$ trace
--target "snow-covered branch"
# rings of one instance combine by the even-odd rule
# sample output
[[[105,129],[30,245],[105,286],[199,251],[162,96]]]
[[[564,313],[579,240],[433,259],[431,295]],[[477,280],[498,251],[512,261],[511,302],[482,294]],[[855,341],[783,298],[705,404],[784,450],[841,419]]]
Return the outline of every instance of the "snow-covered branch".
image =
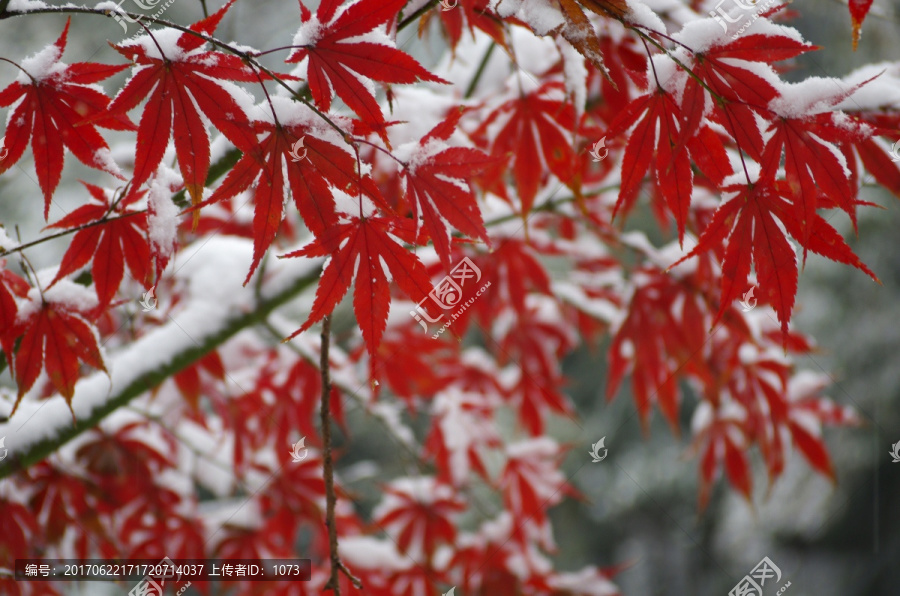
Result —
[[[252,242],[242,239],[221,236],[188,248],[181,253],[175,263],[176,279],[188,285],[188,301],[167,313],[168,322],[106,358],[109,375],[97,373],[78,381],[71,406],[77,420],[73,424],[72,413],[59,395],[43,401],[26,395],[14,416],[0,426],[0,437],[5,437],[9,454],[0,466],[0,478],[4,478],[41,460],[77,435],[97,425],[104,417],[181,370],[189,366],[243,329],[261,322],[274,310],[314,284],[319,276],[319,260],[274,260],[265,271],[257,273],[247,286],[256,285],[258,275],[264,275],[257,299],[249,289],[242,286],[244,271],[234,263],[249,263],[252,255]],[[1,414],[9,415],[12,403],[0,403]]]

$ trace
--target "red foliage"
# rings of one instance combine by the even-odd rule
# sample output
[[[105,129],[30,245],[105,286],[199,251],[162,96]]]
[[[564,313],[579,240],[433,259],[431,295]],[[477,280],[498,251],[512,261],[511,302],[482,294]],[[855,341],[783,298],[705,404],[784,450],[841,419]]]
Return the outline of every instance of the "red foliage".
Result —
[[[685,24],[661,14],[671,34],[629,21],[631,8],[619,0],[524,4],[463,0],[429,4],[418,23],[421,37],[439,28],[449,41],[447,61],[428,69],[396,45],[399,29],[413,22],[405,0],[322,0],[314,13],[301,0],[294,43],[260,52],[214,36],[234,0],[216,12],[182,29],[166,26],[113,46],[130,64],[62,63],[70,23],[56,42],[20,64],[21,77],[0,91],[0,107],[9,108],[0,151],[0,174],[10,177],[31,143],[44,220],[63,178],[65,150],[87,165],[128,181],[121,189],[85,182],[88,198],[49,227],[69,242],[54,270],[35,270],[28,256],[44,239],[16,244],[0,229],[0,349],[18,389],[7,430],[61,396],[73,414],[105,406],[102,392],[142,395],[48,458],[10,473],[12,491],[0,493],[0,569],[25,556],[311,558],[314,576],[308,584],[267,586],[274,593],[320,593],[331,575],[331,522],[346,566],[366,584],[363,592],[341,575],[342,593],[437,595],[451,585],[483,595],[617,593],[610,579],[620,567],[559,572],[548,557],[556,548],[548,509],[579,492],[562,467],[569,445],[559,427],[584,415],[570,397],[567,357],[608,344],[605,395],[611,400],[627,386],[646,434],[655,407],[679,436],[688,404],[694,407],[689,441],[698,461],[700,509],[709,503],[718,473],[748,501],[754,500],[753,448],[758,448],[771,485],[781,476],[792,447],[817,474],[838,481],[821,428],[859,423],[853,411],[824,397],[825,383],[793,362],[814,349],[812,340],[791,328],[803,259],[809,251],[874,276],[830,222],[830,214],[846,214],[856,228],[859,187],[868,176],[900,198],[900,170],[884,141],[900,127],[900,113],[860,97],[855,110],[838,109],[874,79],[841,86],[817,79],[788,85],[779,74],[786,62],[816,48],[764,14],[739,34],[702,15]],[[334,324],[329,353],[330,417],[340,427],[334,450],[323,453],[321,339],[308,331],[327,316]],[[284,290],[282,274],[306,269],[306,306],[264,311],[262,303]],[[134,165],[124,177],[99,128],[133,133]],[[0,593],[54,594],[47,586],[0,579]],[[335,460],[335,519],[323,523],[330,479],[324,471]],[[850,0],[854,45],[871,2]],[[131,74],[110,99],[96,84],[128,68]],[[378,421],[377,445],[356,427],[360,411]],[[278,74],[259,61],[280,50],[293,73]],[[35,432],[20,450],[10,429],[11,462],[47,436]],[[352,284],[353,326],[340,306]],[[621,229],[656,220],[653,235]],[[238,594],[263,593],[261,587],[235,581]],[[193,342],[176,356],[167,350],[186,336]],[[81,384],[84,366],[102,371]],[[143,314],[129,303],[143,290]],[[141,105],[137,127],[127,116]]]

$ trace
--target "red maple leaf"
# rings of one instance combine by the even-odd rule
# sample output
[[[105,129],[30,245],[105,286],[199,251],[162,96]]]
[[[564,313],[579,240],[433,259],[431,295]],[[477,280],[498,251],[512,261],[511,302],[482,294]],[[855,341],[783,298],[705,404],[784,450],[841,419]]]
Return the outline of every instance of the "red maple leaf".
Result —
[[[745,452],[746,447],[743,429],[733,419],[718,419],[704,430],[695,442],[698,446],[701,441],[705,441],[700,468],[700,480],[699,509],[704,509],[708,503],[712,483],[721,462],[724,458],[725,470],[729,481],[749,502],[751,498],[752,486],[752,470]]]
[[[630,210],[638,196],[645,173],[652,167],[660,190],[676,220],[680,242],[683,238],[693,187],[693,177],[688,152],[678,149],[680,140],[684,135],[681,110],[672,96],[660,88],[632,101],[610,126],[607,135],[614,137],[634,126],[626,143],[622,166],[622,181],[614,213],[622,209],[626,212]]]
[[[335,94],[366,123],[372,126],[384,137],[385,120],[373,94],[363,80],[368,79],[382,82],[407,84],[419,81],[447,82],[423,68],[415,59],[395,48],[386,37],[379,43],[370,40],[362,41],[352,39],[365,35],[371,37],[383,25],[391,21],[406,4],[408,0],[361,0],[339,11],[343,0],[323,0],[314,15],[300,2],[302,26],[294,38],[295,49],[287,59],[287,63],[297,63],[308,57],[307,76],[310,93],[317,106],[323,110],[329,110]]]
[[[517,525],[525,526],[527,521],[542,526],[547,520],[546,511],[552,506],[560,502],[566,494],[577,494],[557,467],[559,461],[562,457],[562,449],[552,440],[546,437],[540,437],[508,445],[507,450],[508,459],[499,479],[499,487],[502,491],[505,507],[512,513]]]
[[[489,0],[458,0],[454,10],[428,11],[421,19],[419,27],[420,36],[426,29],[431,17],[439,16],[449,38],[451,47],[455,50],[461,38],[465,27],[467,27],[474,38],[476,28],[490,36],[494,41],[502,46],[506,47],[503,28],[500,20],[489,11]]]
[[[849,0],[849,9],[852,21],[853,31],[853,49],[856,50],[859,42],[862,24],[866,17],[874,0]]]
[[[6,107],[21,99],[9,117],[4,143],[0,155],[6,153],[6,157],[0,161],[0,173],[6,171],[21,158],[30,138],[37,177],[44,196],[44,217],[47,218],[52,195],[60,181],[64,160],[64,147],[68,148],[76,158],[86,165],[118,175],[118,169],[110,158],[108,145],[97,130],[97,126],[118,130],[134,130],[134,125],[123,115],[111,114],[107,110],[110,99],[92,85],[125,69],[127,65],[113,66],[86,62],[67,65],[60,60],[66,46],[69,20],[56,42],[30,58],[22,61],[20,78],[0,92],[0,107]]]
[[[15,336],[22,335],[22,341],[15,355],[15,375],[18,386],[18,395],[13,411],[14,412],[25,393],[33,386],[43,367],[54,386],[66,400],[70,407],[75,385],[79,375],[79,361],[99,370],[106,372],[96,336],[81,313],[63,302],[48,302],[43,300],[29,314],[21,319],[13,332]]]
[[[397,544],[401,552],[423,553],[429,561],[437,546],[442,542],[453,544],[457,532],[451,516],[465,508],[464,504],[455,494],[453,489],[448,485],[437,483],[433,478],[423,477],[414,481],[408,480],[383,487],[387,496],[374,514],[375,521],[382,527],[394,530],[398,536]]]
[[[384,204],[378,189],[368,176],[361,177],[356,174],[356,156],[328,140],[328,136],[322,131],[312,127],[295,124],[256,122],[255,129],[266,136],[246,152],[204,205],[235,196],[253,186],[254,215],[253,226],[254,250],[253,260],[245,283],[249,280],[277,233],[283,218],[285,198],[290,194],[307,227],[319,239],[338,222],[332,187],[347,192],[361,190],[378,204]]]
[[[3,351],[7,360],[7,364],[12,368],[12,359],[15,337],[12,333],[16,321],[18,310],[17,298],[26,298],[29,288],[28,283],[23,279],[6,268],[6,259],[0,259],[0,298],[0,347]]]
[[[819,197],[823,196],[846,212],[856,227],[856,189],[852,187],[846,173],[846,161],[836,147],[848,137],[859,137],[868,126],[855,122],[846,122],[844,115],[828,112],[811,116],[781,117],[775,120],[768,129],[773,133],[764,147],[760,167],[773,180],[784,155],[784,173],[791,190],[796,220],[801,223],[802,240],[806,241],[811,232],[811,227],[816,209],[821,206]],[[850,91],[843,91],[825,99],[823,103],[834,104],[850,95],[862,85],[857,85]],[[784,109],[795,109],[796,100],[789,106]]]
[[[781,181],[770,184],[760,183],[750,186],[734,185],[722,189],[726,195],[735,194],[720,206],[698,240],[698,245],[675,265],[707,250],[721,245],[728,238],[722,266],[720,307],[713,324],[718,321],[727,308],[747,289],[751,263],[755,264],[758,284],[764,301],[773,307],[781,323],[783,339],[787,343],[788,325],[797,290],[798,274],[796,254],[780,224],[803,248],[836,261],[851,265],[878,279],[857,257],[836,230],[815,212],[803,225],[790,199],[791,195],[788,183]]]
[[[457,125],[461,115],[461,111],[454,111],[447,119],[433,128],[420,142],[410,161],[403,169],[403,180],[414,218],[417,222],[420,213],[440,259],[447,270],[451,269],[450,250],[450,235],[445,221],[469,237],[481,239],[491,245],[468,178],[477,173],[488,163],[496,161],[478,150],[460,147],[447,147],[441,142],[449,139]]]
[[[201,378],[201,371],[205,371],[214,379],[225,381],[226,370],[217,350],[213,350],[195,363],[177,373],[172,377],[182,396],[195,412],[200,409],[199,400],[202,393],[210,393],[202,391],[208,384],[205,379]]]
[[[691,361],[704,342],[705,312],[689,285],[656,269],[647,267],[639,270],[634,277],[639,282],[627,310],[627,314],[615,333],[608,353],[609,379],[607,386],[607,400],[614,397],[627,371],[631,368],[633,393],[642,428],[646,433],[651,404],[656,401],[676,434],[679,430],[679,413],[680,393],[678,385],[680,376],[691,371]]]
[[[124,276],[126,262],[134,279],[147,289],[152,271],[150,267],[150,251],[147,238],[147,217],[145,212],[128,208],[144,193],[133,193],[124,199],[111,205],[109,199],[101,188],[83,182],[94,201],[76,209],[48,228],[61,229],[73,229],[96,223],[80,230],[75,233],[63,258],[53,283],[85,266],[89,261],[93,260],[92,275],[100,306],[106,306],[112,301]]]
[[[308,320],[287,339],[295,337],[329,314],[346,293],[355,275],[354,310],[370,355],[375,355],[385,329],[390,301],[388,272],[406,294],[417,304],[433,289],[426,269],[417,256],[400,245],[391,235],[411,244],[413,232],[409,221],[396,218],[354,218],[332,227],[325,234],[302,249],[288,254],[287,257],[320,257],[330,255],[327,246],[340,246],[325,267]]]
[[[491,113],[473,135],[477,140],[486,140],[489,129],[498,121],[504,123],[492,141],[490,151],[493,156],[500,158],[512,157],[512,172],[519,194],[524,216],[530,211],[541,184],[547,180],[548,171],[554,175],[564,184],[570,184],[577,171],[576,155],[564,133],[575,130],[575,111],[573,105],[565,99],[563,82],[549,82],[532,92],[506,102]],[[506,173],[505,168],[493,172],[498,184]]]
[[[135,107],[145,98],[149,98],[142,114],[137,135],[137,148],[132,186],[136,189],[150,177],[162,161],[170,136],[174,135],[175,149],[184,183],[195,205],[200,203],[210,164],[210,138],[200,112],[235,145],[243,150],[253,146],[256,140],[246,114],[224,81],[257,82],[267,76],[256,72],[234,55],[202,49],[205,40],[188,32],[181,33],[169,44],[175,30],[166,30],[112,47],[135,63],[135,68],[131,77],[109,106],[109,114],[123,115]],[[211,35],[233,2],[231,0],[222,9],[191,26],[189,30],[206,35]],[[195,223],[200,214],[195,211]]]
[[[792,58],[804,53],[818,49],[816,46],[799,41],[785,29],[783,33],[749,34],[723,43],[717,42],[711,47],[695,55],[692,70],[695,77],[687,77],[682,102],[684,113],[683,130],[686,136],[697,130],[710,103],[715,108],[709,114],[709,118],[721,125],[731,134],[740,149],[755,159],[759,159],[763,145],[762,133],[757,121],[758,116],[768,119],[772,116],[767,108],[770,101],[779,95],[774,83],[774,72],[760,66]],[[715,101],[709,102],[709,91],[716,94]]]

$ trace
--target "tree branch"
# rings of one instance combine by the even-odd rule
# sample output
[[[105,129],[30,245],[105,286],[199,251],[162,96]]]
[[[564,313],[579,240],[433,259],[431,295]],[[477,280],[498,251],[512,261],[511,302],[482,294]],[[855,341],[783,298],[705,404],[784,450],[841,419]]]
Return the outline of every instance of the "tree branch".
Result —
[[[329,356],[331,315],[324,317],[322,326],[321,339],[320,367],[322,388],[320,413],[323,442],[323,470],[326,492],[326,525],[328,529],[329,537],[331,570],[329,580],[324,586],[324,590],[332,589],[335,596],[340,596],[339,572],[344,572],[356,588],[362,588],[362,583],[342,564],[338,550],[338,542],[335,515],[336,497],[334,487],[334,476],[332,456],[330,413],[330,401],[331,385]]]
[[[171,322],[149,333],[116,354],[109,365],[110,375],[108,382],[104,373],[97,373],[78,382],[72,404],[77,419],[72,425],[70,412],[64,400],[55,397],[48,400],[22,402],[14,416],[0,425],[0,436],[7,437],[9,456],[0,466],[0,480],[44,459],[73,438],[99,424],[106,416],[195,362],[242,330],[262,322],[272,312],[315,283],[320,275],[320,261],[310,261],[299,266],[296,261],[282,267],[268,281],[259,301],[236,289],[231,293],[240,296],[232,303],[223,305],[221,297],[228,294],[231,288],[219,288],[208,297],[200,297],[184,311],[169,317]],[[30,422],[38,430],[22,432],[23,427]],[[191,327],[192,320],[199,328]]]

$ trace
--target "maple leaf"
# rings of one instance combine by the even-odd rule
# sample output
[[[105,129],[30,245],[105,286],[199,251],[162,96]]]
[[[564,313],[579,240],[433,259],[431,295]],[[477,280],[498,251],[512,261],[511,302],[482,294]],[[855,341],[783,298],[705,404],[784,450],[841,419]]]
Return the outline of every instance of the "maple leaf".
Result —
[[[6,561],[12,560],[26,552],[30,552],[28,546],[34,538],[40,534],[38,521],[33,513],[24,504],[3,498],[0,502],[0,531],[4,537],[4,541],[0,545],[0,556]],[[0,587],[5,588],[11,586],[6,586],[0,581]]]
[[[860,37],[862,24],[866,17],[874,0],[849,0],[849,9],[852,21],[853,31],[853,36],[852,40],[853,46],[853,50],[856,51]]]
[[[76,452],[76,457],[107,502],[103,507],[112,510],[114,506],[120,506],[149,496],[150,500],[156,498],[154,478],[163,470],[173,468],[174,462],[158,450],[159,446],[149,444],[145,438],[148,431],[148,424],[142,421],[124,424],[113,432],[102,430],[93,430],[90,436],[90,440],[79,447]],[[167,437],[162,444],[173,439]]]
[[[245,282],[247,283],[267,250],[274,240],[283,218],[285,198],[290,194],[307,227],[319,239],[338,222],[332,188],[347,192],[360,190],[377,204],[384,205],[383,199],[369,176],[357,176],[357,162],[354,154],[335,144],[337,140],[310,125],[257,122],[254,129],[265,136],[258,144],[247,151],[230,171],[223,182],[201,206],[235,196],[253,186],[254,215],[253,224],[254,251],[252,263]],[[298,143],[302,145],[304,157],[297,159],[293,147]],[[282,102],[275,101],[276,107],[280,107]]]
[[[423,445],[425,456],[433,456],[437,466],[437,477],[439,481],[451,483],[455,486],[462,486],[468,482],[472,470],[489,482],[490,476],[487,470],[485,453],[492,449],[500,448],[503,444],[493,424],[495,405],[486,402],[483,396],[472,393],[464,393],[460,395],[455,392],[448,392],[446,396],[442,395],[435,400],[433,412],[437,419]]]
[[[727,308],[746,290],[751,263],[755,264],[758,284],[764,301],[773,307],[781,324],[784,346],[788,339],[788,325],[797,290],[798,272],[796,254],[780,225],[805,249],[842,263],[849,264],[861,270],[878,282],[878,278],[862,263],[840,236],[822,217],[815,213],[805,223],[797,218],[788,183],[781,181],[769,184],[761,183],[749,186],[734,185],[721,189],[728,195],[736,193],[720,206],[698,240],[697,246],[671,267],[721,244],[728,238],[722,266],[720,306],[713,325],[719,320]]]
[[[384,487],[386,495],[373,514],[376,523],[396,534],[399,550],[404,553],[424,553],[427,560],[431,559],[438,545],[442,542],[453,544],[456,536],[456,529],[451,516],[465,508],[463,503],[456,495],[450,486],[436,482],[432,477],[421,477],[416,479],[402,479]]]
[[[836,147],[842,138],[848,134],[847,127],[836,122],[834,112],[796,118],[777,118],[768,129],[772,134],[765,146],[760,164],[762,170],[773,179],[784,154],[784,165],[785,177],[792,191],[797,219],[801,224],[801,238],[804,242],[808,239],[815,212],[820,203],[819,196],[824,195],[847,212],[856,228],[855,202],[852,197],[856,194],[846,174],[846,160]]]
[[[454,51],[462,37],[464,26],[468,26],[469,32],[474,36],[476,28],[490,36],[497,43],[505,47],[504,31],[500,20],[494,15],[489,12],[489,0],[457,0],[457,4],[454,10],[427,11],[420,20],[418,31],[420,38],[426,30],[431,19],[434,15],[439,17],[449,38],[451,47]]]
[[[132,185],[135,189],[147,181],[162,161],[170,136],[174,136],[175,149],[184,183],[194,205],[200,203],[210,166],[210,138],[200,112],[239,149],[247,150],[257,142],[246,115],[234,96],[235,89],[226,86],[225,81],[254,82],[267,78],[265,74],[256,72],[234,55],[201,49],[205,40],[187,32],[165,30],[111,47],[134,62],[135,68],[131,77],[109,105],[108,112],[113,115],[124,115],[148,97],[137,131],[137,147]],[[206,18],[190,26],[191,31],[208,35],[214,31],[234,0],[230,0],[223,8]],[[174,44],[167,45],[166,40],[176,34]],[[164,51],[157,40],[167,47]],[[195,224],[199,213],[194,212]]]
[[[112,301],[124,276],[126,262],[134,279],[148,289],[151,274],[150,261],[150,251],[147,238],[147,213],[128,208],[144,194],[134,193],[112,205],[102,188],[83,182],[94,201],[76,209],[54,224],[46,227],[52,229],[75,229],[94,223],[99,224],[85,227],[75,233],[63,258],[52,284],[77,271],[93,259],[92,277],[100,306],[106,306]],[[113,213],[113,218],[107,219]]]
[[[287,509],[295,515],[299,515],[313,519],[318,519],[321,515],[326,491],[322,467],[322,459],[320,455],[311,452],[302,462],[293,462],[288,466],[284,467],[267,485],[266,490],[261,499],[271,510],[277,507]]]
[[[678,383],[680,376],[691,371],[693,357],[703,345],[704,311],[698,303],[698,298],[688,290],[689,285],[655,269],[643,268],[634,275],[638,285],[627,308],[627,314],[615,333],[608,353],[609,373],[606,395],[609,400],[614,397],[628,369],[632,368],[632,390],[643,431],[647,432],[650,407],[655,398],[675,434],[679,433],[679,414],[680,394]]]
[[[528,215],[540,186],[547,178],[547,171],[555,175],[562,183],[572,185],[572,179],[577,171],[576,154],[564,134],[575,129],[575,113],[573,105],[565,99],[563,82],[548,82],[532,92],[506,102],[490,113],[480,127],[473,133],[473,137],[485,142],[489,128],[496,126],[496,122],[502,122],[502,126],[492,139],[490,153],[498,158],[512,157],[512,172],[522,205],[522,216]],[[506,174],[505,168],[492,171],[498,179]]]
[[[44,197],[44,217],[47,218],[53,193],[59,184],[64,161],[64,147],[68,148],[75,157],[84,164],[121,177],[117,167],[110,157],[108,145],[95,127],[100,126],[116,130],[134,130],[134,125],[123,115],[112,114],[107,111],[110,100],[93,84],[126,69],[127,65],[113,66],[87,62],[68,65],[60,60],[66,46],[70,20],[67,20],[66,26],[56,42],[22,62],[20,78],[0,92],[0,107],[6,107],[18,102],[7,120],[8,124],[1,153],[6,156],[0,162],[0,173],[9,169],[21,158],[30,138],[38,181]]]
[[[611,124],[607,134],[613,138],[634,126],[626,144],[622,166],[622,180],[614,214],[620,210],[629,211],[637,198],[645,174],[652,164],[660,190],[677,222],[679,242],[683,240],[685,226],[693,188],[693,176],[687,151],[676,151],[681,133],[681,110],[670,94],[658,88],[652,92],[634,100]]]
[[[687,76],[681,105],[684,112],[682,142],[697,130],[707,109],[711,91],[717,98],[708,117],[729,131],[739,147],[755,159],[759,159],[763,146],[762,130],[756,121],[759,116],[769,121],[771,114],[766,108],[779,94],[771,67],[761,66],[795,57],[818,48],[801,40],[789,29],[775,26],[767,33],[744,35],[724,43],[717,41],[712,46],[694,54],[692,68],[693,76]],[[676,33],[676,39],[691,44],[690,38],[681,39]]]
[[[71,411],[71,401],[79,374],[79,360],[98,370],[106,371],[96,336],[81,313],[63,302],[48,302],[43,300],[23,316],[20,311],[20,318],[13,333],[17,336],[22,334],[22,340],[15,357],[15,375],[18,386],[18,396],[12,412],[14,412],[25,393],[33,386],[43,367],[54,387],[64,396]]]
[[[322,0],[314,16],[300,1],[302,25],[293,39],[294,49],[285,61],[289,63],[297,63],[308,58],[307,77],[310,92],[316,105],[323,110],[329,110],[335,94],[366,123],[374,127],[386,141],[384,130],[385,120],[372,91],[366,84],[367,80],[406,84],[419,81],[448,82],[430,73],[413,58],[394,47],[392,41],[377,32],[380,27],[394,19],[408,0],[360,0],[339,11],[341,0]],[[366,35],[366,40],[353,40]],[[371,40],[383,37],[377,42]]]
[[[560,35],[570,43],[580,53],[586,58],[615,86],[615,84],[609,76],[608,70],[603,61],[600,43],[593,25],[575,0],[559,0],[559,5],[566,23],[559,28]]]
[[[31,471],[30,478],[34,491],[29,502],[30,508],[44,520],[47,541],[54,543],[65,535],[66,529],[74,523],[83,523],[79,520],[97,516],[92,509],[89,497],[94,492],[85,485],[82,477],[68,474],[63,470],[46,461],[42,461]]]
[[[522,319],[510,327],[499,340],[497,347],[502,356],[498,360],[502,363],[515,362],[520,372],[511,390],[523,426],[535,437],[544,433],[544,420],[551,412],[572,417],[573,409],[565,395],[559,390],[565,383],[557,365],[560,359],[571,348],[572,338],[559,326],[559,322],[545,314],[558,308],[557,302],[544,298],[545,309],[535,306],[536,300],[522,315]]]
[[[224,365],[217,350],[213,350],[197,362],[177,373],[172,377],[182,396],[190,405],[193,411],[199,410],[199,401],[204,388],[204,384],[200,374],[203,369],[216,380],[224,381],[226,373]]]
[[[440,259],[447,270],[451,269],[450,250],[450,236],[445,221],[463,233],[473,238],[480,238],[490,246],[490,242],[468,178],[477,173],[487,164],[496,161],[478,150],[459,147],[446,147],[442,142],[450,138],[458,122],[462,112],[457,110],[422,138],[410,159],[403,167],[403,184],[412,208],[413,219],[418,221],[420,213]]]
[[[340,246],[324,269],[310,314],[306,322],[287,339],[293,338],[329,314],[346,293],[355,275],[354,311],[370,355],[375,355],[385,329],[390,301],[389,281],[385,274],[386,269],[405,293],[417,304],[431,291],[432,286],[424,266],[416,255],[403,248],[391,235],[411,244],[413,238],[409,222],[398,218],[352,218],[332,227],[323,236],[300,250],[290,253],[285,257],[320,257],[329,255],[327,245]]]
[[[18,310],[17,298],[26,298],[29,288],[28,283],[23,279],[6,268],[6,259],[0,259],[0,348],[4,353],[8,364],[12,369],[12,359],[14,344],[16,337],[12,333],[16,321]]]
[[[503,500],[506,507],[521,524],[528,520],[540,526],[547,522],[546,510],[561,501],[564,494],[572,494],[574,490],[556,465],[562,455],[560,446],[549,437],[539,437],[507,445],[507,461],[500,478],[499,486],[503,494]]]
[[[743,429],[734,420],[724,419],[717,419],[701,432],[695,441],[695,445],[705,441],[700,469],[699,509],[704,509],[709,501],[710,489],[720,463],[724,460],[726,474],[730,483],[750,502],[752,491],[752,471],[748,460],[742,448],[745,440]],[[742,443],[737,445],[736,440]]]

